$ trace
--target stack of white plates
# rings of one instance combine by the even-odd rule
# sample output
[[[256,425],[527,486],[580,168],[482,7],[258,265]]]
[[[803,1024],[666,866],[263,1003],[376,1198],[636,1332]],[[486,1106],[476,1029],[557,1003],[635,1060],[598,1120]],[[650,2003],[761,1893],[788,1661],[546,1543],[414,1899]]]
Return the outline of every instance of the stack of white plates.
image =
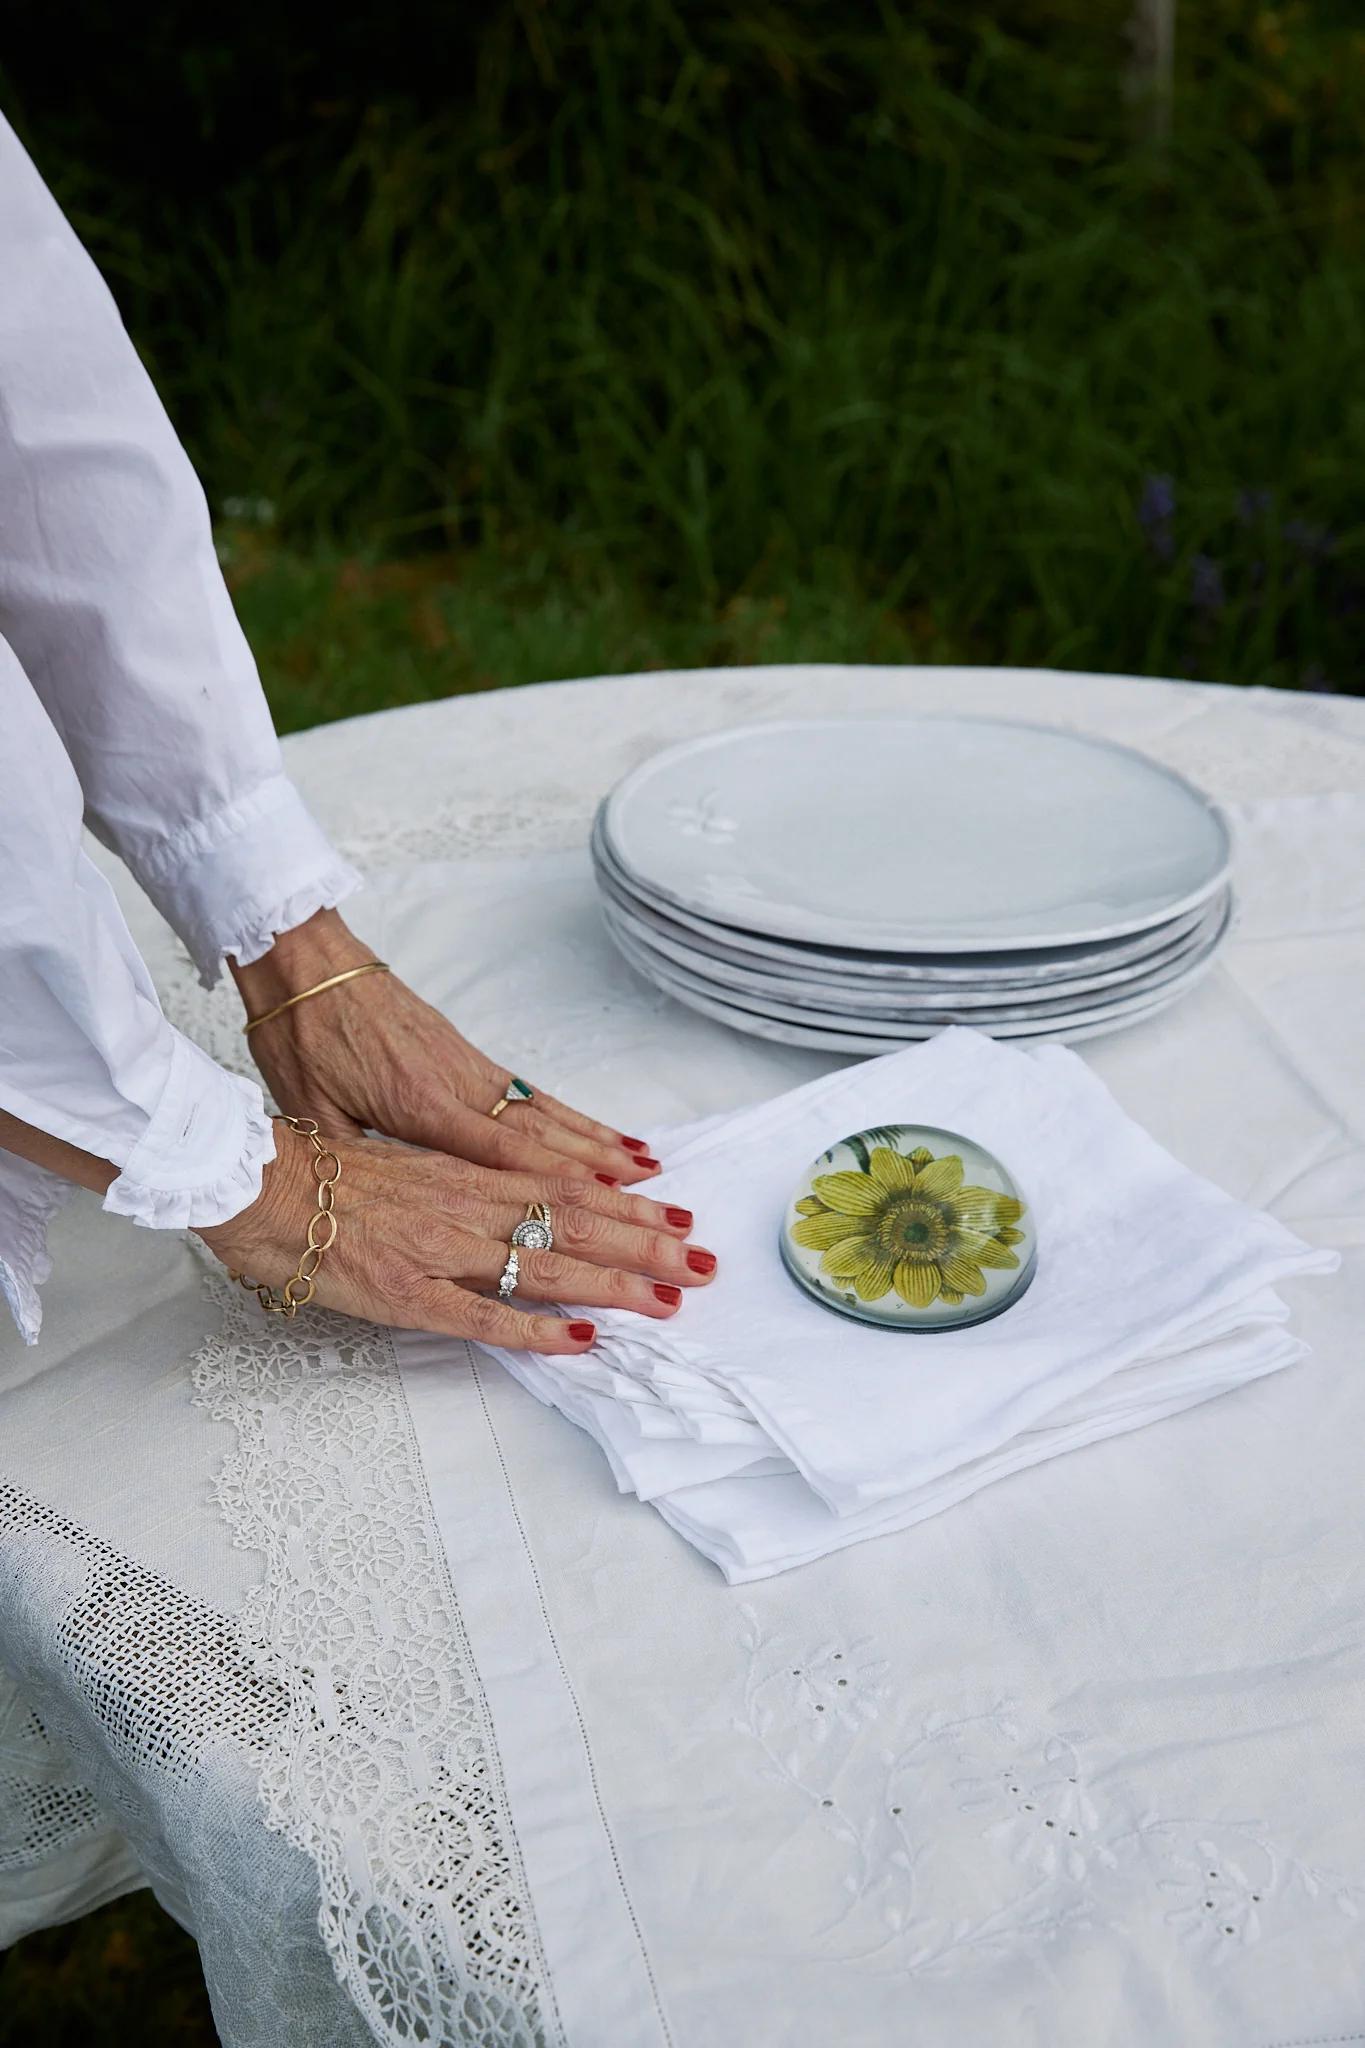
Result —
[[[1001,1037],[1078,1040],[1132,1023],[1167,1007],[1206,974],[1232,920],[1229,831],[1213,803],[1181,778],[1127,748],[1044,727],[977,719],[912,718],[781,723],[721,732],[659,754],[628,775],[599,809],[592,848],[608,930],[627,959],[657,986],[703,1013],[763,1038],[834,1051],[879,1053],[963,1022]]]

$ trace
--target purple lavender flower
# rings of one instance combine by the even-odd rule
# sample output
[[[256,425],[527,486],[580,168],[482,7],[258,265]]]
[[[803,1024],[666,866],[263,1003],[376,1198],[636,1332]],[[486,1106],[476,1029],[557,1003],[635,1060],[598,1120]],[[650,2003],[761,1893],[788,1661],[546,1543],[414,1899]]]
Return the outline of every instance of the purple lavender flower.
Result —
[[[1173,478],[1163,474],[1151,474],[1145,480],[1138,507],[1138,517],[1149,546],[1158,559],[1169,562],[1175,553],[1175,541],[1171,526],[1176,507],[1176,494]]]
[[[1309,560],[1321,560],[1332,552],[1335,544],[1335,537],[1329,529],[1296,517],[1286,522],[1283,528],[1283,538]]]
[[[1139,516],[1144,526],[1167,522],[1173,517],[1176,507],[1176,494],[1173,479],[1167,474],[1151,474],[1145,480],[1139,510]]]
[[[1190,602],[1193,608],[1208,617],[1214,616],[1224,608],[1226,596],[1222,569],[1213,558],[1203,553],[1197,553],[1191,560]]]

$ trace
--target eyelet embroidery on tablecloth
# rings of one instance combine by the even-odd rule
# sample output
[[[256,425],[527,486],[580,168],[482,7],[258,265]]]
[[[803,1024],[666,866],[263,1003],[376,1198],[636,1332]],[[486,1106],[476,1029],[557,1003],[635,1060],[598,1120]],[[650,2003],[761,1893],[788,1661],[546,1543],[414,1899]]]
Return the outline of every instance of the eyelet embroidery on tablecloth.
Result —
[[[842,1861],[843,1908],[809,1935],[830,1953],[925,1972],[1147,1913],[1209,1965],[1223,1965],[1274,1922],[1280,1930],[1327,1911],[1355,1920],[1365,1911],[1365,1887],[1293,1856],[1279,1846],[1264,1823],[1242,1817],[1168,1816],[1142,1806],[1125,1782],[1089,1761],[1084,1731],[1037,1729],[1016,1701],[997,1698],[962,1713],[930,1712],[912,1734],[900,1731],[886,1667],[866,1640],[794,1649],[788,1639],[768,1639],[753,1608],[744,1606],[740,1645],[747,1659],[742,1712],[731,1725],[761,1752],[766,1777],[797,1794]],[[966,1872],[977,1893],[971,1910],[943,1911],[946,1871]]]

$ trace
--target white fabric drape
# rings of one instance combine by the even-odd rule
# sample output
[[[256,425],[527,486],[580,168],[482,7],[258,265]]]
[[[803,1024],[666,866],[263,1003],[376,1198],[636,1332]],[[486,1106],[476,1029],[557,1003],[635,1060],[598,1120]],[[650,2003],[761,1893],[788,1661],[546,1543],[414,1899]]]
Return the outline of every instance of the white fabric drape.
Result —
[[[105,1206],[158,1228],[209,1224],[234,1215],[253,1198],[273,1149],[258,1087],[227,1075],[164,1021],[149,977],[105,883],[80,849],[81,819],[122,858],[187,946],[206,985],[226,955],[257,959],[275,935],[348,894],[358,878],[333,850],[286,775],[268,708],[219,571],[203,493],[100,277],[10,129],[0,120],[0,855],[0,1107],[121,1167]],[[0,1154],[0,1284],[27,1339],[37,1336],[46,1220],[62,1192],[51,1176]]]

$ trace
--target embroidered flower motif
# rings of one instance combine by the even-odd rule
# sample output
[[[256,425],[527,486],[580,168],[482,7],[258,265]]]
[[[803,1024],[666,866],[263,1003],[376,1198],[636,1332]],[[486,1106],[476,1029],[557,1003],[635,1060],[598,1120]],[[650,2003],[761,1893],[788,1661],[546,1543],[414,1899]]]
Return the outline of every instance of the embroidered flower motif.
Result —
[[[1012,1861],[1051,1882],[1066,1880],[1079,1884],[1117,1867],[1115,1840],[1127,1840],[1130,1830],[1127,1815],[1115,1806],[1102,1815],[1088,1787],[1077,1748],[1084,1738],[1075,1731],[1047,1737],[1038,1755],[1017,1754],[985,1775],[958,1780],[960,1812],[980,1812],[985,1820],[982,1837],[995,1843]]]
[[[1169,1863],[1175,1875],[1160,1880],[1161,1888],[1181,1899],[1165,1917],[1185,1940],[1205,1950],[1216,1963],[1224,1959],[1230,1945],[1255,1943],[1262,1935],[1262,1903],[1293,1882],[1295,1870],[1291,1859],[1284,1874],[1280,1868],[1281,1859],[1259,1839],[1256,1824],[1232,1823],[1217,1840],[1211,1834],[1170,1852]],[[1310,1895],[1316,1888],[1310,1872],[1304,1888]]]
[[[1012,1248],[1024,1235],[1015,1227],[1025,1208],[1020,1200],[988,1188],[963,1185],[963,1161],[956,1153],[936,1157],[924,1146],[907,1156],[880,1145],[870,1152],[867,1171],[844,1170],[815,1178],[812,1194],[797,1202],[800,1218],[791,1231],[796,1244],[821,1253],[821,1269],[834,1280],[850,1286],[861,1301],[873,1302],[894,1291],[912,1307],[927,1308],[937,1299],[950,1306],[986,1292],[985,1268],[1017,1268],[1019,1260]]]

